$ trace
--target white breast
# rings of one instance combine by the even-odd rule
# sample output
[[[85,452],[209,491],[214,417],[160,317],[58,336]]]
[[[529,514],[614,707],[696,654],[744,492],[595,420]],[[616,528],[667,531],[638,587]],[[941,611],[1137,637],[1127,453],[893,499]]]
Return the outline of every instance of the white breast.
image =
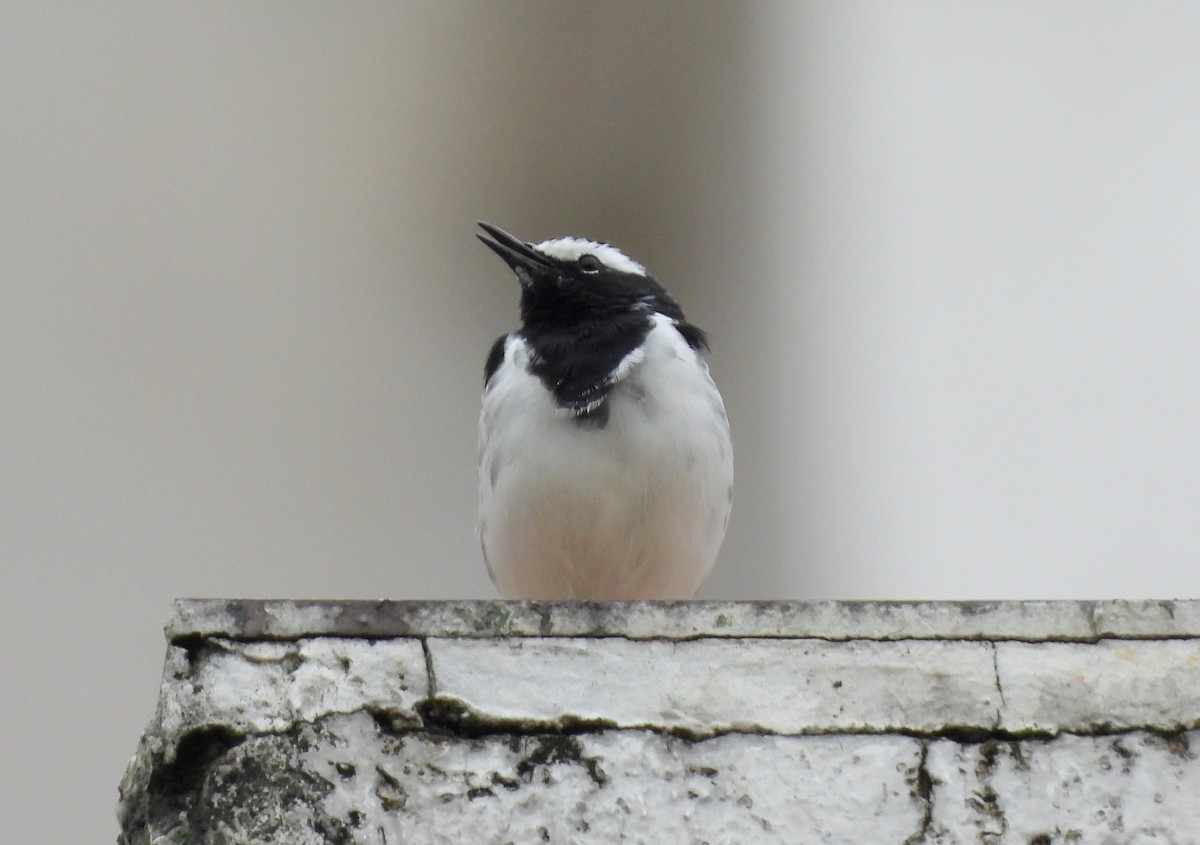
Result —
[[[669,318],[657,314],[641,359],[610,392],[606,425],[581,424],[559,409],[538,378],[528,372],[529,347],[518,336],[508,338],[504,361],[485,392],[480,422],[480,536],[491,577],[505,597],[552,599],[675,599],[692,597],[716,560],[730,511],[733,460],[723,402],[700,355],[688,345]]]

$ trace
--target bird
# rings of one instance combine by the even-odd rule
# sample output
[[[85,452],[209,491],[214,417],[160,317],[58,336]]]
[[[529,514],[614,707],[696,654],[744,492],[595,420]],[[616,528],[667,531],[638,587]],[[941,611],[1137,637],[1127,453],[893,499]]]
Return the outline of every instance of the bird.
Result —
[[[733,495],[733,457],[726,409],[704,358],[709,346],[704,332],[688,321],[679,305],[646,268],[609,243],[577,237],[559,237],[532,244],[488,223],[478,222],[486,234],[476,236],[508,265],[520,284],[520,328],[497,339],[487,355],[479,424],[479,536],[488,573],[503,598],[534,600],[680,600],[693,598],[713,567],[727,530]]]

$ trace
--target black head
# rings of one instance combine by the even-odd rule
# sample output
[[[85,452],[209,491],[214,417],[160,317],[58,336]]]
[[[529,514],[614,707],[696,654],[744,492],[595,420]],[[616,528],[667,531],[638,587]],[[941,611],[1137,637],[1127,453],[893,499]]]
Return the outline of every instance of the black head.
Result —
[[[684,320],[680,307],[660,284],[639,264],[609,244],[571,237],[548,240],[535,245],[523,241],[488,223],[479,222],[490,237],[478,236],[482,242],[499,255],[513,270],[521,284],[521,317],[526,328],[579,325],[635,312],[650,313],[657,312],[678,320]]]
[[[509,265],[521,283],[521,335],[532,351],[531,371],[540,378],[562,407],[580,419],[604,419],[604,403],[611,388],[622,376],[622,361],[642,343],[651,329],[655,312],[672,319],[677,330],[695,350],[706,347],[703,331],[687,323],[679,306],[658,282],[640,265],[609,244],[578,238],[556,238],[535,245],[522,241],[493,225],[478,223],[492,239],[479,235],[480,239]],[[490,379],[503,355],[503,339],[493,348],[484,377]]]

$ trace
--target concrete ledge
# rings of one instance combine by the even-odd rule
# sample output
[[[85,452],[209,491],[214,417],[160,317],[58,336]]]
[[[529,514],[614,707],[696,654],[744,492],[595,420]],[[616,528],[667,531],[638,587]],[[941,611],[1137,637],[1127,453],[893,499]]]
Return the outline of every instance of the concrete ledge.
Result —
[[[122,783],[122,842],[288,843],[561,842],[989,842],[1046,845],[1065,841],[1200,843],[1200,602],[860,603],[682,603],[314,602],[202,600],[177,602],[167,629],[169,646],[158,710]]]
[[[166,631],[169,640],[205,637],[240,639],[293,639],[312,636],[380,637],[623,637],[631,639],[762,638],[849,640],[942,639],[1093,642],[1103,638],[1200,638],[1200,601],[872,602],[734,602],[712,601],[662,602],[337,601],[186,599],[176,601]]]

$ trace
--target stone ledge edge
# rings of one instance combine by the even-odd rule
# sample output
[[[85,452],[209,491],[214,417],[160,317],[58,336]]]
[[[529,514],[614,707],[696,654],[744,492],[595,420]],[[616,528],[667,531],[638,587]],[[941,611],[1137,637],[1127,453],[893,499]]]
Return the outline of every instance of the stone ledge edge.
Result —
[[[848,640],[969,640],[1043,642],[1095,642],[1105,639],[1200,639],[1200,600],[977,601],[887,602],[861,601],[809,601],[557,602],[466,600],[453,601],[229,599],[176,599],[164,634],[170,642],[217,637],[244,640],[293,640],[311,637],[395,638],[618,637],[649,640],[684,640],[706,638],[746,638]]]

